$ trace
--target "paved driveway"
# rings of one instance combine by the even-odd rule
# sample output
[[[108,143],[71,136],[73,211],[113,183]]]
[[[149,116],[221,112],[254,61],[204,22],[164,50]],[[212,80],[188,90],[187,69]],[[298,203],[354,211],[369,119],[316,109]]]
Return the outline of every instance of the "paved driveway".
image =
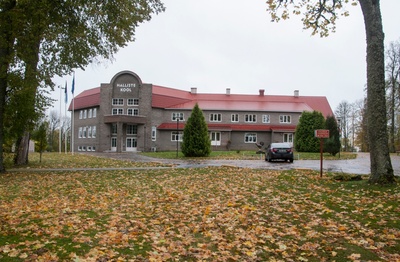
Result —
[[[260,158],[260,160],[191,160],[169,159],[157,159],[140,155],[136,153],[95,153],[96,156],[108,157],[117,159],[132,160],[132,161],[159,162],[174,164],[179,168],[191,168],[211,166],[234,166],[246,168],[268,169],[277,170],[304,169],[320,170],[320,160],[295,160],[294,163],[284,162],[267,162]],[[323,160],[323,168],[324,172],[328,171],[333,172],[339,172],[359,174],[370,174],[370,157],[368,153],[358,153],[357,158],[350,160]],[[392,156],[392,163],[395,175],[400,176],[400,156]]]

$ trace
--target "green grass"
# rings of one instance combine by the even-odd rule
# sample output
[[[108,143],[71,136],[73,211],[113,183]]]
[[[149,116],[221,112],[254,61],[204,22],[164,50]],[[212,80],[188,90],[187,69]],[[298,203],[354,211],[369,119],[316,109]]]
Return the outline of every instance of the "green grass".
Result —
[[[212,167],[191,169],[118,170],[114,171],[29,172],[21,171],[0,175],[0,261],[215,261],[398,261],[400,257],[400,185],[383,187],[368,184],[366,180],[341,182],[333,179],[335,174],[327,173],[321,179],[318,172],[306,170],[276,171],[245,169],[230,167]],[[87,166],[99,165],[98,158],[88,156],[85,160]],[[62,162],[69,163],[68,156],[62,155],[55,163]]]
[[[205,157],[205,159],[212,159],[235,160],[255,160],[260,159],[261,156],[255,151],[212,151],[209,157]],[[163,152],[146,152],[141,154],[152,157],[156,158],[171,159],[186,159],[182,153],[183,152],[178,152],[178,157],[176,151],[167,151]],[[340,157],[339,154],[333,156],[327,153],[323,154],[324,159],[329,160],[340,160],[355,159],[358,155],[354,153],[345,152],[341,152]],[[296,160],[320,160],[320,153],[295,152],[294,151],[294,156]]]
[[[25,168],[46,169],[50,168],[54,169],[73,168],[97,168],[102,167],[107,168],[111,167],[115,168],[130,167],[147,167],[166,166],[170,165],[160,163],[156,161],[152,162],[137,162],[126,160],[122,161],[105,157],[97,157],[86,154],[77,153],[73,154],[69,153],[68,154],[50,153],[43,153],[41,163],[40,160],[40,153],[29,153],[29,161],[28,165],[19,166],[16,168]],[[5,165],[7,169],[14,168],[11,154],[5,154]]]

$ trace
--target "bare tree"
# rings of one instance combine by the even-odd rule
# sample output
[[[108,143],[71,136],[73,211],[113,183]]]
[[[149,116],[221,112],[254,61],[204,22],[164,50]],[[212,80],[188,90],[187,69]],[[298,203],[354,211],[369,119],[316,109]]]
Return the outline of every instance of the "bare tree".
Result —
[[[71,126],[71,118],[67,116],[63,116],[61,119],[60,131],[61,133],[61,151],[62,151],[64,147],[64,152],[68,152],[68,134],[70,134]]]
[[[57,141],[56,132],[57,128],[59,128],[60,122],[61,121],[60,118],[58,111],[54,110],[51,110],[48,117],[49,121],[49,151],[53,151],[55,150],[54,145],[55,145],[55,141]]]
[[[345,101],[342,101],[338,106],[336,110],[335,109],[335,114],[338,119],[340,119],[340,124],[342,141],[342,145],[344,146],[343,150],[345,151],[349,151],[350,147],[350,143],[349,138],[351,133],[352,127],[351,128],[352,120],[351,118],[352,114],[352,106],[349,102]]]
[[[360,151],[364,152],[368,152],[369,150],[368,138],[367,131],[367,120],[365,116],[366,108],[366,106],[365,99],[359,99],[353,103],[353,106],[355,110],[356,114],[354,130],[355,134],[355,139],[354,144],[359,147]]]
[[[396,115],[398,112],[400,101],[400,42],[396,41],[390,43],[386,51],[386,71],[387,105],[389,125],[389,147],[391,152],[396,152],[396,140],[395,142],[396,134]]]

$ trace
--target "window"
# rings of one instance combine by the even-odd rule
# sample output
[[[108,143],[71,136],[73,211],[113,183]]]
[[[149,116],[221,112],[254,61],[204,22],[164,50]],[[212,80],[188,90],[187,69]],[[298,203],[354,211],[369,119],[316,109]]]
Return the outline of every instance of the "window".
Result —
[[[184,113],[178,113],[174,112],[173,114],[172,112],[172,121],[178,121],[176,120],[183,121],[184,121]]]
[[[123,108],[113,108],[112,111],[112,115],[122,115],[123,113]]]
[[[283,136],[283,142],[292,143],[293,143],[293,133],[284,133]]]
[[[96,151],[96,147],[94,146],[92,146],[92,151]]]
[[[291,123],[291,116],[289,115],[280,115],[280,123]]]
[[[93,110],[91,109],[89,109],[88,114],[88,118],[92,118],[92,114]]]
[[[121,98],[113,98],[112,103],[112,105],[123,105],[124,104],[124,100]]]
[[[96,126],[92,126],[92,138],[96,138]]]
[[[256,115],[254,114],[246,114],[245,117],[245,122],[253,122],[253,123],[257,122],[256,117]]]
[[[220,146],[221,144],[221,132],[211,132],[210,135],[211,145],[214,146]]]
[[[83,127],[83,133],[82,138],[86,138],[87,136],[87,127]]]
[[[139,99],[135,98],[129,98],[127,101],[127,105],[130,106],[138,106],[139,104]]]
[[[82,151],[82,146],[78,146],[78,151]]]
[[[262,122],[265,123],[270,123],[270,115],[262,115]]]
[[[87,117],[87,110],[84,110],[83,117],[85,120]]]
[[[134,109],[130,108],[128,108],[127,111],[127,115],[132,115],[130,116],[134,115],[132,116],[138,116],[139,114],[139,109],[135,108]]]
[[[127,125],[127,129],[126,131],[127,135],[137,135],[137,126],[135,125]]]
[[[152,141],[156,141],[156,136],[157,130],[156,126],[152,126],[151,136],[152,140]]]
[[[257,141],[257,134],[255,133],[245,133],[245,135],[244,142],[247,143],[256,143]]]
[[[111,126],[111,134],[116,135],[117,133],[117,124],[113,123]]]
[[[92,117],[95,118],[96,118],[97,114],[97,108],[95,108],[93,109],[93,113]]]
[[[80,138],[82,138],[82,127],[79,127],[79,131],[78,136]]]
[[[175,131],[171,132],[171,141],[182,141],[183,133],[183,132],[182,132]]]
[[[92,147],[90,146],[88,146],[87,149],[87,151],[92,151]]]
[[[221,122],[221,114],[219,113],[211,113],[209,116],[210,123],[211,122]]]
[[[88,136],[86,137],[91,138],[92,136],[92,128],[90,125],[88,128]]]
[[[83,117],[83,110],[80,110],[79,115],[79,119],[82,119]]]
[[[239,115],[237,114],[232,114],[231,117],[231,122],[239,122]]]

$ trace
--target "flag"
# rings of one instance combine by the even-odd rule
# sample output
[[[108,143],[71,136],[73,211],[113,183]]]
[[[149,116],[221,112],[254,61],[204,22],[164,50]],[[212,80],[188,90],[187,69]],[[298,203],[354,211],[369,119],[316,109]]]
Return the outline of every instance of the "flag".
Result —
[[[64,89],[65,93],[65,101],[66,105],[68,101],[67,86],[67,80],[65,83],[65,89],[64,87],[65,91]]]
[[[75,84],[75,73],[73,76],[72,84],[71,93],[74,94]]]

